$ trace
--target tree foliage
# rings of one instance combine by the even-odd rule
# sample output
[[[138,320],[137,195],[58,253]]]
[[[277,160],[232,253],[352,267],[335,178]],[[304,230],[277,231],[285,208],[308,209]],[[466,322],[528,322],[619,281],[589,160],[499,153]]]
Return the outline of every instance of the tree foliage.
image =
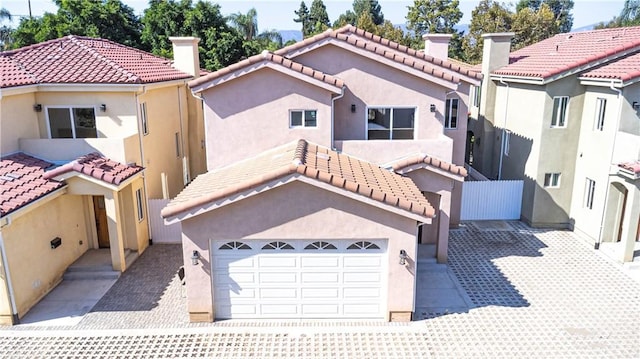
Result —
[[[493,0],[482,0],[479,4],[472,12],[472,16],[468,31],[464,37],[462,46],[465,60],[470,63],[478,63],[482,61],[483,41],[481,35],[485,33],[494,33],[510,31],[512,27],[513,15],[506,5]]]
[[[623,7],[619,15],[610,21],[605,23],[601,23],[596,26],[596,28],[610,28],[621,27],[636,26],[640,25],[640,0],[625,0]]]
[[[255,8],[251,8],[246,14],[240,12],[230,15],[228,19],[232,26],[243,36],[245,40],[250,41],[257,36],[258,30],[257,12]]]
[[[13,36],[13,30],[10,26],[3,25],[0,29],[0,52],[11,47]],[[11,20],[12,16],[10,12],[4,8],[0,8],[0,21],[7,20]]]
[[[72,34],[109,39],[128,46],[141,47],[140,38],[141,24],[139,19],[135,14],[132,8],[124,4],[119,0],[54,0],[58,8],[57,14],[45,13],[41,18],[23,18],[14,33],[14,47],[20,47]]]
[[[330,28],[331,24],[329,18],[326,8],[322,0],[313,0],[311,7],[309,11],[309,21],[311,24],[311,33],[308,35],[314,35],[322,32],[329,28]]]
[[[308,37],[313,31],[313,25],[311,21],[310,16],[309,10],[306,5],[304,1],[302,1],[298,10],[294,11],[297,17],[293,20],[296,22],[301,23],[302,27],[302,33],[303,37]]]
[[[407,26],[409,30],[413,31],[417,38],[426,33],[455,33],[454,26],[459,22],[463,15],[459,7],[459,0],[414,0],[414,4],[408,7],[408,13],[406,17],[408,22]]]
[[[514,15],[513,19],[512,30],[515,34],[515,36],[512,47],[515,50],[538,42],[548,38],[560,32],[560,26],[555,15],[549,6],[544,2],[536,12],[529,8],[525,8]]]
[[[573,16],[571,12],[574,6],[574,0],[521,0],[517,3],[516,12],[517,13],[526,8],[530,9],[534,13],[539,13],[540,10],[543,4],[547,5],[554,15],[554,18],[556,22],[557,31],[560,33],[570,32],[573,25]]]

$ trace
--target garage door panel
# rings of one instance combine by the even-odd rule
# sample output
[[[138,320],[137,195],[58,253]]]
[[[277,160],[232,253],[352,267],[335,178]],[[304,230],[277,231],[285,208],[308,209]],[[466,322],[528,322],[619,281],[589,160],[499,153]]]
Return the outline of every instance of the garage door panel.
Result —
[[[293,268],[297,267],[297,257],[277,256],[271,256],[263,255],[258,258],[259,268],[265,268],[276,267]]]
[[[304,299],[310,299],[325,298],[338,299],[340,295],[340,290],[335,287],[331,287],[327,288],[301,288],[301,297]]]
[[[319,315],[323,316],[332,315],[340,315],[340,305],[336,304],[302,304],[302,314],[311,315]]]
[[[298,307],[296,304],[278,303],[276,304],[260,304],[260,310],[261,314],[268,315],[294,315],[298,314]]]
[[[377,314],[380,313],[380,306],[376,304],[344,304],[343,309],[344,307],[344,314],[347,315]]]
[[[220,270],[225,270],[228,268],[253,268],[255,265],[255,259],[251,257],[247,258],[221,257],[217,257],[214,263],[215,269]]]
[[[296,284],[298,276],[295,272],[264,272],[259,274],[259,283],[262,284],[275,284],[273,283],[280,284],[280,283],[287,284],[285,283],[292,284]]]
[[[257,310],[256,305],[250,304],[234,303],[233,305],[227,304],[220,306],[216,315],[221,318],[223,314],[232,315],[230,316],[241,315],[245,316],[248,315],[254,316],[257,314]]]
[[[344,267],[379,267],[382,265],[381,258],[379,255],[374,256],[368,255],[362,255],[358,256],[348,256],[344,258]]]
[[[354,283],[352,284],[361,283],[379,283],[381,280],[381,274],[378,272],[348,272],[344,274],[344,283]]]
[[[301,268],[338,268],[339,266],[340,258],[337,256],[325,255],[327,256],[323,256],[301,257]]]
[[[255,289],[249,288],[248,289],[232,290],[230,287],[228,290],[220,289],[215,289],[215,297],[214,295],[215,300],[228,301],[238,299],[245,299],[250,300],[257,299],[256,295],[257,293]]]
[[[298,296],[298,288],[260,288],[259,292],[261,299],[296,299]]]
[[[371,288],[362,287],[360,288],[345,288],[343,291],[343,297],[346,299],[353,299],[374,298],[379,298],[382,294],[379,287],[375,287]]]
[[[338,272],[309,272],[305,273],[302,273],[302,283],[338,283],[340,276]]]
[[[232,272],[230,273],[218,273],[216,276],[216,283],[223,285],[234,285],[251,284],[255,283],[255,273],[239,272]]]

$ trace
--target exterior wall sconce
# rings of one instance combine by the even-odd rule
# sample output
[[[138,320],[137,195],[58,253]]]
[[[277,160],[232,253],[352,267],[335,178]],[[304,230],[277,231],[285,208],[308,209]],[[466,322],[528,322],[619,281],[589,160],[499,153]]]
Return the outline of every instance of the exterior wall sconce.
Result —
[[[351,112],[354,113],[356,112],[356,104],[351,104]]]
[[[51,250],[52,249],[54,249],[60,246],[62,241],[60,237],[55,237],[54,239],[50,241]]]
[[[432,112],[432,113],[436,112],[436,108],[435,104],[430,104],[430,112]]]
[[[40,104],[35,104],[33,107],[34,111],[37,112],[41,112],[42,110],[42,105]]]
[[[399,260],[400,258],[399,263],[401,265],[406,265],[406,262],[408,258],[408,256],[405,250],[403,248],[401,251],[400,249]]]
[[[106,110],[106,104],[101,104],[100,107],[101,112],[105,112]]]
[[[639,103],[636,101],[635,100],[632,104],[632,108],[636,110],[640,109],[640,103]]]
[[[195,266],[199,264],[199,252],[197,250],[193,250],[192,254],[190,258],[191,258],[192,264],[193,265]]]

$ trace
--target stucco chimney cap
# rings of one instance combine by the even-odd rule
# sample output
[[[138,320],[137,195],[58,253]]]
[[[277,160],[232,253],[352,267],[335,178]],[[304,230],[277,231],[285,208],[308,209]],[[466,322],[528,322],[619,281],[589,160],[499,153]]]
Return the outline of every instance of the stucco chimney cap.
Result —
[[[169,40],[173,43],[179,43],[192,42],[199,43],[201,39],[197,37],[169,37]]]
[[[504,32],[500,33],[486,33],[481,35],[482,38],[487,39],[489,38],[498,41],[509,41],[515,36],[515,32]]]
[[[425,40],[438,41],[436,40],[445,41],[449,41],[453,36],[453,34],[432,33],[431,33],[427,33],[422,35],[422,39]]]

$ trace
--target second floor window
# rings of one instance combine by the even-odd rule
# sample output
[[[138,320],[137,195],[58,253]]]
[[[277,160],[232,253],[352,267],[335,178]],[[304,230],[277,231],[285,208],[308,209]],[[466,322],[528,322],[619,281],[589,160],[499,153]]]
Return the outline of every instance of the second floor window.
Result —
[[[554,97],[553,111],[551,122],[551,127],[566,127],[567,112],[569,97],[563,96],[559,97]]]
[[[414,138],[414,130],[415,108],[368,108],[368,112],[367,135],[369,140],[410,140]]]
[[[147,113],[147,107],[145,102],[141,103],[140,104],[140,111],[141,127],[143,135],[147,135],[149,132],[148,122]]]
[[[317,127],[317,110],[290,110],[290,127]]]
[[[47,110],[47,118],[49,134],[49,138],[97,138],[96,120],[94,108],[89,107],[85,108],[81,107],[49,107]]]
[[[595,129],[601,131],[603,131],[604,122],[606,107],[606,99],[604,98],[597,98],[596,104],[595,123]]]
[[[593,205],[595,193],[595,181],[591,179],[587,178],[586,177],[585,191],[583,199],[583,205],[584,207],[589,209],[593,209]]]
[[[544,183],[544,187],[551,188],[558,188],[560,185],[560,178],[561,174],[559,173],[545,173]]]
[[[445,122],[444,127],[447,129],[457,129],[458,105],[458,99],[446,99],[445,118]]]

